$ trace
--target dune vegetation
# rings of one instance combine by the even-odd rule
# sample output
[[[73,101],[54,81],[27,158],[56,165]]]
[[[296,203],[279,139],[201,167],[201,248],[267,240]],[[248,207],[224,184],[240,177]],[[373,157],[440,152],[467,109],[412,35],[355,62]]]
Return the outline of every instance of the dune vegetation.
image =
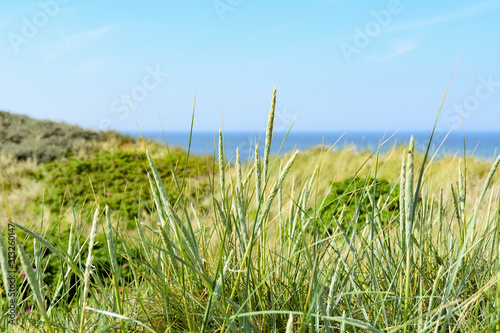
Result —
[[[255,145],[252,162],[244,163],[225,159],[223,132],[219,134],[219,146],[213,156],[193,156],[179,148],[107,134],[105,139],[94,138],[43,158],[35,151],[22,155],[13,147],[1,151],[0,159],[5,199],[0,205],[3,234],[0,249],[2,284],[0,308],[7,315],[9,301],[17,304],[15,325],[9,323],[8,315],[1,316],[1,332],[421,332],[500,332],[500,214],[499,177],[496,173],[500,160],[485,161],[465,156],[436,157],[428,150],[421,156],[414,151],[413,138],[408,138],[408,147],[395,147],[386,154],[321,147],[272,157],[269,152],[272,139],[276,98],[274,90],[264,146]],[[8,273],[7,233],[16,229],[16,272]],[[16,294],[7,293],[10,275],[15,279]]]

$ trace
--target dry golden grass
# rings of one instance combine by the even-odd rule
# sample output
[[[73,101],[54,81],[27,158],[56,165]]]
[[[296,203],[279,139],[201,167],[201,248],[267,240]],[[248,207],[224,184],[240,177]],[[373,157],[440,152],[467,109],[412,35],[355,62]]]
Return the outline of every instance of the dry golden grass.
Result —
[[[328,194],[330,182],[338,182],[357,174],[363,177],[374,176],[377,169],[378,178],[386,179],[393,184],[398,184],[399,173],[404,147],[399,147],[379,156],[371,152],[352,149],[335,150],[328,147],[317,147],[300,152],[283,185],[283,193],[291,193],[292,181],[296,184],[303,184],[306,179],[310,177],[316,165],[320,165],[319,176],[316,181],[317,191],[314,197],[322,198]],[[18,221],[23,221],[27,224],[40,219],[41,207],[37,207],[34,202],[43,196],[44,184],[26,175],[33,174],[39,170],[39,166],[34,160],[22,161],[17,161],[6,156],[0,156],[0,163],[7,188],[7,198],[12,216]],[[448,155],[443,157],[435,158],[425,172],[426,182],[425,192],[436,198],[442,186],[445,197],[449,197],[450,189],[450,184],[456,182],[458,172],[459,156]],[[475,158],[467,160],[467,196],[477,197],[484,183],[492,162]],[[142,151],[143,145],[140,140],[128,142],[109,140],[99,148],[106,150]],[[270,164],[270,176],[272,180],[277,176],[280,162],[288,160],[289,155],[281,157],[271,157]],[[146,142],[153,158],[164,154],[166,150],[163,144],[156,142]],[[3,225],[7,216],[4,198],[0,202],[0,218]],[[423,156],[418,154],[415,158],[416,173],[420,172]],[[51,212],[45,209],[45,217],[48,222],[52,213],[52,218],[56,218],[60,212]],[[235,177],[235,170],[234,165],[227,165],[227,173]],[[172,147],[170,152],[180,152],[182,148]],[[494,177],[494,184],[498,184],[499,174]],[[277,210],[274,206],[270,212],[277,215]],[[290,198],[286,197],[282,200],[288,204]],[[251,166],[247,165],[242,168],[247,171]],[[145,213],[143,217],[147,219],[149,214]],[[81,158],[85,157],[86,153],[82,153]],[[203,200],[210,201],[210,197]],[[467,202],[473,206],[472,201]],[[296,193],[301,190],[296,188]],[[311,205],[316,203],[312,200]]]

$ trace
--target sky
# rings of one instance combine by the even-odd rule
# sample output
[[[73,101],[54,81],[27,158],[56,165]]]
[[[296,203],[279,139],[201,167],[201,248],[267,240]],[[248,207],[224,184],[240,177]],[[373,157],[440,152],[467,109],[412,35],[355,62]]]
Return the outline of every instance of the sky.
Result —
[[[211,0],[138,2],[54,0],[28,1],[3,1],[0,13],[0,110],[80,125],[87,128],[128,131],[137,129],[131,107],[132,103],[141,131],[161,130],[160,117],[166,131],[189,131],[195,95],[196,103],[194,131],[247,131],[262,130],[266,126],[273,90],[277,87],[276,129],[286,131],[292,122],[294,131],[431,130],[457,59],[461,55],[437,125],[439,129],[497,130],[500,110],[500,0],[488,1],[421,1],[401,0],[379,1],[316,0],[309,1]]]

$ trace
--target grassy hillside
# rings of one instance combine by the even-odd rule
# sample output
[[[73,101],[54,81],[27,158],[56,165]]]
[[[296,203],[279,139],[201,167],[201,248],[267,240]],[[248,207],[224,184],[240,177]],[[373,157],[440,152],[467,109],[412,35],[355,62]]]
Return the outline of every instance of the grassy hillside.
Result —
[[[0,111],[0,154],[9,155],[18,160],[22,160],[35,159],[40,162],[48,162],[61,157],[66,157],[79,152],[89,152],[96,148],[97,144],[107,141],[131,142],[131,139],[113,132],[98,132],[84,129],[78,126],[46,120],[37,120],[24,115],[13,114],[4,111]]]

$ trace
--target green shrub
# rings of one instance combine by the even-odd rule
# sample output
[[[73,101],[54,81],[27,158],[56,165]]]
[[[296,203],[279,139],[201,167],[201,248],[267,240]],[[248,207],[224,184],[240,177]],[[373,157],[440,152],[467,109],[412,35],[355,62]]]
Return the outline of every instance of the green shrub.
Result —
[[[335,227],[334,221],[332,221],[332,216],[338,216],[346,206],[341,223],[342,227],[346,230],[352,227],[355,222],[362,225],[372,213],[372,206],[366,190],[369,187],[369,194],[373,199],[373,186],[375,179],[371,178],[351,177],[337,183],[331,182],[331,189],[319,211],[322,221],[326,224],[328,228]],[[382,214],[381,221],[387,221],[388,214],[396,215],[399,211],[399,185],[393,186],[387,180],[381,179],[377,179],[375,185],[375,202],[378,202],[381,197],[384,202],[387,200],[387,207],[380,212]],[[358,218],[355,217],[358,212]]]
[[[43,180],[46,184],[46,188],[44,201],[52,211],[59,212],[61,208],[65,211],[71,207],[74,203],[81,204],[85,202],[84,208],[87,213],[95,202],[94,194],[102,208],[107,205],[114,211],[120,211],[122,215],[128,218],[130,227],[135,226],[134,217],[138,217],[138,212],[145,207],[154,208],[149,186],[143,186],[148,183],[145,165],[146,158],[144,153],[127,152],[118,150],[113,152],[101,151],[92,158],[85,159],[74,157],[67,159],[58,159],[50,163],[43,165],[44,173]],[[178,197],[178,190],[173,178],[174,175],[179,181],[179,187],[184,179],[186,183],[184,190],[188,198],[203,197],[195,194],[207,192],[209,186],[207,161],[203,158],[191,156],[186,168],[185,165],[186,153],[172,153],[172,163],[166,155],[159,159],[158,170],[164,182],[167,193],[174,203]]]

